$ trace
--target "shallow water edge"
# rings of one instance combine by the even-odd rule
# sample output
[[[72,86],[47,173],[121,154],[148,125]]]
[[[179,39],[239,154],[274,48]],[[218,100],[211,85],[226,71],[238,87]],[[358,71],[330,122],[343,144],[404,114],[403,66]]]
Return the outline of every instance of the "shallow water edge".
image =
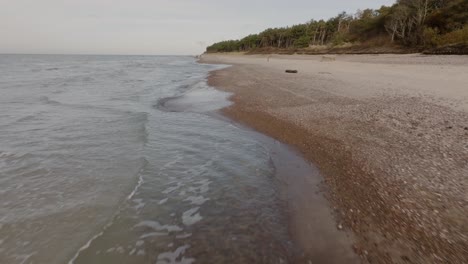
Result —
[[[2,56],[0,67],[6,74],[0,77],[1,102],[0,167],[0,263],[136,263],[282,263],[335,262],[333,254],[344,255],[335,223],[320,189],[321,176],[315,168],[306,162],[293,149],[221,115],[233,103],[228,100],[230,94],[208,86],[209,72],[225,66],[199,64],[191,57],[111,56],[18,56]]]
[[[292,263],[360,263],[359,257],[353,252],[354,237],[352,233],[346,230],[338,230],[337,221],[330,203],[325,197],[327,191],[321,174],[316,166],[304,159],[296,149],[265,134],[255,131],[238,121],[232,119],[218,111],[209,114],[214,117],[221,119],[241,129],[249,131],[249,135],[266,147],[269,151],[271,160],[275,170],[274,174],[280,195],[285,205],[284,211],[288,220],[288,232],[293,243],[293,249]]]
[[[274,167],[274,173],[280,196],[285,205],[284,211],[288,220],[288,232],[293,243],[293,250],[292,263],[361,263],[358,255],[353,251],[354,237],[349,230],[338,230],[337,218],[334,213],[330,203],[325,197],[327,190],[324,180],[317,167],[302,157],[298,150],[267,135],[254,130],[240,120],[236,120],[225,113],[224,109],[228,108],[230,103],[221,109],[205,112],[211,117],[222,120],[244,131],[248,131],[248,135],[260,143],[269,150],[271,162]],[[173,98],[173,100],[164,101],[163,104],[171,111],[184,111],[188,108],[180,98]],[[221,71],[231,66],[223,65],[223,69],[213,69],[209,75],[216,71]]]

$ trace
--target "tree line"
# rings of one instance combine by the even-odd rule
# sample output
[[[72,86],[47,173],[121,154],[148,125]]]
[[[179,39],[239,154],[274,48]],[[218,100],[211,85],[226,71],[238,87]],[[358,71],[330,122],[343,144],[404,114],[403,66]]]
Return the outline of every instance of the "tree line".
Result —
[[[358,10],[354,15],[343,12],[327,20],[311,20],[306,23],[285,27],[267,29],[257,34],[253,34],[238,40],[222,41],[207,47],[207,52],[246,52],[264,49],[304,49],[322,46],[338,46],[346,44],[355,45],[366,43],[373,45],[383,45],[394,44],[406,47],[435,47],[454,44],[468,43],[468,0],[399,0],[391,6],[383,6],[378,9],[370,9]]]

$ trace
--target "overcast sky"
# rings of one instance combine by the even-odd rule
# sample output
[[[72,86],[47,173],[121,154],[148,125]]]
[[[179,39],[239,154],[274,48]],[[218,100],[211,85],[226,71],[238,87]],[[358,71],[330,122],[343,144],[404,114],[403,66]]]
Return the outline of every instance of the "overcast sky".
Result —
[[[343,11],[354,13],[357,9],[374,8],[391,4],[396,0],[361,0],[355,1],[341,0],[227,0],[64,0],[0,0],[0,53],[100,54],[198,54],[204,51],[207,44],[222,40],[239,38],[252,33],[257,33],[267,28],[283,26],[306,22],[311,19],[327,19]]]

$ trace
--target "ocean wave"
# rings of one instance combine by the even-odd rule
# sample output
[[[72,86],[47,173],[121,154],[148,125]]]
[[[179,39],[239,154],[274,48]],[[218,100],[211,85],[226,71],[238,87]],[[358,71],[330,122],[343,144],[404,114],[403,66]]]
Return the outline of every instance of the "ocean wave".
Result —
[[[231,104],[228,98],[231,94],[217,90],[207,84],[207,79],[200,76],[196,80],[178,86],[174,91],[174,95],[158,99],[152,107],[165,112],[194,112],[199,113],[208,112],[220,109],[230,105]]]
[[[180,95],[178,96],[174,96],[162,98],[157,100],[157,102],[152,106],[156,109],[166,112],[181,112],[179,109],[168,106],[168,102],[169,103],[173,100],[175,100],[182,97],[184,95]]]
[[[40,96],[38,100],[44,104],[57,105],[61,104],[60,102],[53,100],[52,100],[47,96]]]

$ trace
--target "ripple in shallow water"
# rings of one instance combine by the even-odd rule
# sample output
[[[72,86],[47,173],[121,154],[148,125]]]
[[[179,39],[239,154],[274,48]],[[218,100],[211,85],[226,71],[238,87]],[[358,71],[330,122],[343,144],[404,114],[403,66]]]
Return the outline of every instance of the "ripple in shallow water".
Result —
[[[253,262],[276,263],[287,260],[290,253],[287,232],[268,151],[246,132],[205,114],[228,104],[227,95],[205,85],[204,77],[214,66],[196,64],[192,58],[173,57],[109,56],[1,56],[0,96],[0,202],[0,263],[63,263],[70,260],[75,263],[211,263]],[[173,100],[160,100],[169,97],[177,98]]]
[[[159,263],[183,263],[187,261],[226,263],[239,262],[276,263],[285,263],[290,257],[290,246],[282,206],[275,183],[273,167],[269,158],[268,150],[249,136],[247,132],[216,119],[195,113],[164,113],[167,118],[171,115],[172,122],[164,121],[165,126],[160,126],[162,120],[149,121],[148,129],[164,130],[166,136],[153,138],[149,135],[147,147],[145,151],[147,160],[154,160],[159,162],[150,162],[142,172],[143,184],[102,235],[95,240],[87,250],[82,252],[74,263],[88,263],[95,261],[102,263],[111,263],[117,261],[136,263],[145,263],[149,260],[155,260]],[[190,127],[190,133],[170,133],[180,129],[182,123]],[[108,252],[108,249],[120,247],[124,250]]]

